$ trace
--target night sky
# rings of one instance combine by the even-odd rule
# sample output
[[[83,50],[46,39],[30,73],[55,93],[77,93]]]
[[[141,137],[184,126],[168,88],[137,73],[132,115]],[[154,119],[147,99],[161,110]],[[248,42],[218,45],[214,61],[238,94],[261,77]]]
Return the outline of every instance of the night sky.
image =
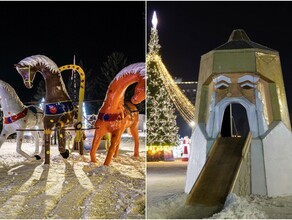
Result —
[[[39,54],[45,55],[52,59],[59,66],[73,63],[73,56],[76,55],[76,65],[81,59],[86,69],[92,69],[96,74],[100,74],[100,67],[110,54],[114,52],[122,52],[128,59],[128,63],[145,62],[145,22],[146,24],[145,2],[128,2],[116,1],[103,2],[63,1],[65,2],[52,1],[24,2],[0,2],[0,58],[0,64],[1,68],[0,79],[9,83],[13,86],[23,102],[30,101],[38,83],[34,83],[33,89],[27,89],[23,84],[21,77],[14,68],[14,64],[29,56]],[[40,81],[42,78],[41,74],[37,74],[35,81]],[[64,72],[63,75],[69,74]]]
[[[278,2],[262,1],[258,2],[248,1],[226,1],[226,2],[214,1],[216,2],[206,1],[167,2],[147,1],[147,31],[150,33],[152,15],[155,9],[158,19],[158,24],[159,42],[162,47],[161,52],[163,61],[172,76],[182,77],[186,81],[197,81],[201,56],[227,42],[230,35],[234,29],[244,29],[251,40],[255,42],[278,51],[280,56],[289,110],[291,120],[292,104],[292,35],[291,31],[292,17],[292,5],[290,1],[282,2]],[[190,135],[191,129],[179,117],[180,135]]]

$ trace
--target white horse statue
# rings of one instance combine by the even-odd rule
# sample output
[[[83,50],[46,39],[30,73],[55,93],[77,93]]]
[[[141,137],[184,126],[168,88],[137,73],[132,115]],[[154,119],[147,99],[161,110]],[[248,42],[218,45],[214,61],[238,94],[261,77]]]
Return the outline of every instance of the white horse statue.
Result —
[[[0,149],[4,142],[11,134],[16,133],[17,135],[17,146],[16,151],[23,156],[32,161],[33,157],[26,153],[21,149],[24,132],[25,129],[32,131],[30,131],[34,138],[35,146],[35,151],[33,155],[36,159],[40,159],[39,152],[39,147],[40,139],[42,144],[43,131],[39,131],[43,128],[43,110],[38,107],[33,105],[29,106],[24,105],[20,100],[14,89],[7,83],[0,79],[0,103],[2,108],[3,114],[3,127],[0,138]],[[41,154],[44,153],[42,148]]]

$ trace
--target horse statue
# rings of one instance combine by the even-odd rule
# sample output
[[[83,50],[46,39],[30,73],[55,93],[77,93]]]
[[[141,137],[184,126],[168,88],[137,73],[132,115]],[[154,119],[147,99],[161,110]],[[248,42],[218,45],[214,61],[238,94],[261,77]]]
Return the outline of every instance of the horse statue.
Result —
[[[43,55],[33,55],[22,60],[17,64],[15,64],[16,69],[23,79],[24,85],[28,88],[33,88],[33,81],[37,72],[41,73],[45,81],[46,87],[45,104],[43,121],[44,125],[45,158],[45,164],[50,164],[50,140],[52,129],[57,128],[58,148],[61,155],[65,159],[69,157],[69,151],[66,147],[65,131],[64,128],[68,126],[72,126],[74,117],[76,119],[76,109],[73,104],[68,94],[62,78],[61,73],[57,65],[49,58]]]
[[[97,119],[95,123],[95,132],[90,153],[91,162],[96,162],[96,152],[100,144],[102,137],[108,133],[111,133],[111,142],[104,164],[107,166],[111,163],[112,157],[117,157],[120,143],[121,137],[126,128],[129,128],[135,143],[134,148],[134,156],[139,157],[139,146],[138,125],[139,113],[137,107],[133,104],[138,104],[144,100],[145,100],[145,63],[142,62],[129,65],[121,70],[112,81],[110,84],[103,104],[99,110]],[[135,93],[131,99],[131,102],[127,101],[124,101],[125,92],[128,87],[136,82]]]
[[[30,131],[34,138],[35,146],[34,156],[36,159],[40,159],[39,152],[39,143],[40,145],[39,137],[41,137],[43,132],[38,130],[43,128],[43,113],[42,109],[37,106],[32,105],[28,106],[24,105],[19,98],[12,86],[0,79],[0,103],[2,108],[3,114],[3,128],[0,137],[0,149],[4,142],[11,134],[16,133],[17,135],[17,146],[16,151],[23,156],[29,160],[33,158],[21,149],[24,132],[25,129],[31,129]],[[44,153],[42,148],[41,154]]]

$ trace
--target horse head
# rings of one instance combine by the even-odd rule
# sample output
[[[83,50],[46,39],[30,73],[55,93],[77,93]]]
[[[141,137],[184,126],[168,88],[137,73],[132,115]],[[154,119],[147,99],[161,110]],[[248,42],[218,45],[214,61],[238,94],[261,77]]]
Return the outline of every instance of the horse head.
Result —
[[[21,76],[23,80],[25,86],[30,89],[31,88],[33,87],[33,81],[35,77],[36,73],[36,69],[31,67],[32,66],[28,65],[14,64],[15,67],[18,72]]]
[[[134,72],[136,72],[138,77],[138,82],[135,88],[134,94],[131,99],[131,102],[134,104],[138,104],[145,100],[145,95],[146,97],[145,90],[146,82],[145,67],[145,63],[141,62],[141,63],[134,64],[135,66],[136,67]]]
[[[139,80],[138,83],[135,88],[134,94],[131,99],[131,102],[134,104],[138,104],[145,100],[145,78],[143,78]]]
[[[35,77],[36,72],[41,72],[39,73],[47,72],[54,73],[58,73],[60,72],[56,63],[49,58],[43,55],[33,55],[22,60],[17,64],[14,65],[19,74],[22,76],[23,80],[24,83],[27,88],[32,88],[33,86],[33,81]]]

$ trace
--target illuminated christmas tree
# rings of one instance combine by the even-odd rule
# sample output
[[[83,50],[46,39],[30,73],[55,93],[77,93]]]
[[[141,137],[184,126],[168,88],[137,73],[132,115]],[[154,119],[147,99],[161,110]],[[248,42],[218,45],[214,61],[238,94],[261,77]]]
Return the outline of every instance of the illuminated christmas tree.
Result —
[[[158,160],[162,160],[166,159],[167,155],[165,154],[172,146],[176,146],[178,143],[178,128],[176,122],[176,118],[174,106],[166,89],[164,85],[159,72],[157,68],[154,56],[159,56],[160,48],[157,29],[156,30],[157,21],[155,11],[154,13],[152,23],[151,33],[150,40],[148,45],[149,49],[147,56],[147,149],[147,160],[150,161]]]

